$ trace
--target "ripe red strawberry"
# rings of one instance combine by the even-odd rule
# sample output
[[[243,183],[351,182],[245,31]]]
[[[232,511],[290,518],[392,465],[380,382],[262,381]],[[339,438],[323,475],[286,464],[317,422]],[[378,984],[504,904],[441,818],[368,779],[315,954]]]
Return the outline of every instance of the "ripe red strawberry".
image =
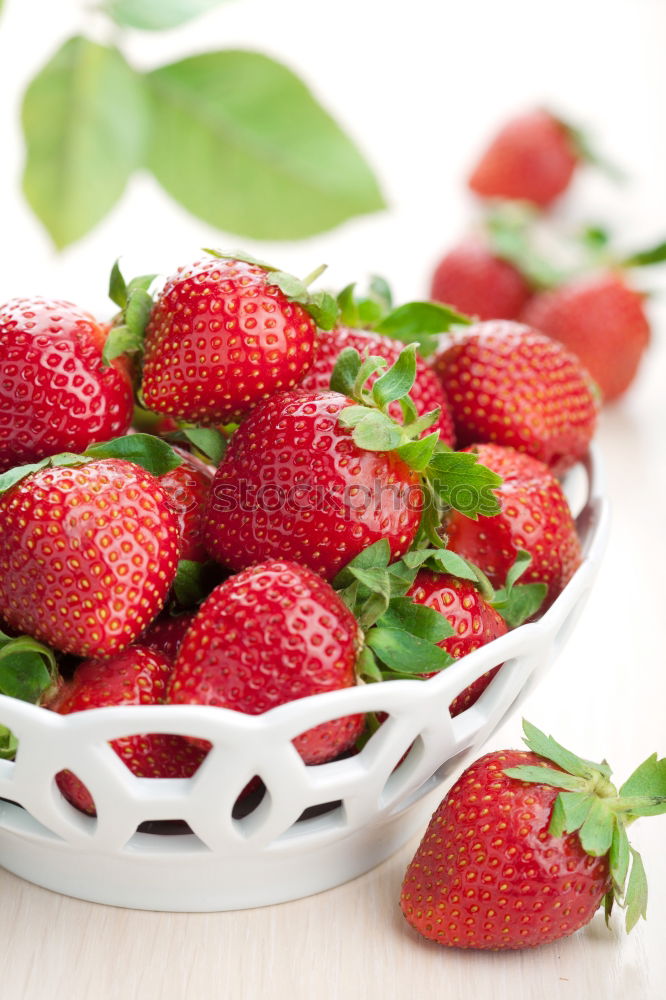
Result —
[[[642,294],[629,286],[621,273],[600,273],[570,281],[551,291],[540,293],[527,305],[523,315],[525,322],[565,345],[567,349],[576,354],[598,384],[605,401],[614,400],[627,390],[636,375],[640,361],[650,339],[650,327],[645,313]]]
[[[468,184],[474,193],[484,198],[500,198],[525,200],[542,207],[550,205],[569,185],[580,157],[570,132],[565,125],[545,110],[538,109],[518,116],[506,123],[494,137],[476,164],[469,177]]]
[[[496,587],[502,586],[519,550],[526,550],[533,557],[524,577],[524,582],[543,582],[549,587],[542,611],[550,605],[569,581],[581,562],[581,549],[574,522],[565,496],[559,483],[547,466],[537,460],[506,447],[487,444],[473,447],[481,462],[502,477],[504,483],[496,490],[503,512],[493,517],[480,516],[477,520],[462,517],[455,511],[450,512],[444,525],[448,538],[448,547],[480,567]]]
[[[160,654],[173,663],[186,633],[195,618],[195,612],[187,612],[176,615],[165,614],[158,617],[140,637],[140,644]]]
[[[440,804],[404,877],[400,904],[407,921],[423,936],[449,947],[498,950],[533,947],[570,935],[590,921],[603,901],[608,916],[615,899],[626,908],[628,931],[646,911],[647,893],[641,859],[628,842],[626,828],[633,818],[665,812],[666,760],[657,760],[656,753],[640,766],[618,792],[611,782],[608,764],[595,764],[577,757],[528,723],[523,723],[530,751],[504,750],[488,753],[466,769]]]
[[[478,442],[490,442],[510,446],[534,456],[560,472],[585,455],[596,425],[597,406],[588,375],[576,357],[555,342],[528,326],[508,321],[489,321],[469,327],[463,332],[450,335],[431,363],[444,387],[453,415],[459,448]]]
[[[289,300],[276,284],[271,284],[271,272],[256,264],[212,257],[180,270],[168,280],[152,311],[146,333],[142,391],[146,406],[160,413],[201,424],[227,423],[241,418],[260,401],[296,385],[313,362],[316,322],[303,306]]]
[[[180,538],[179,559],[203,562],[208,558],[203,542],[203,518],[204,510],[213,479],[214,469],[183,449],[175,447],[174,451],[182,458],[182,464],[157,478],[167,499],[167,504],[177,518]]]
[[[89,445],[125,433],[131,422],[133,407],[132,386],[124,362],[119,359],[106,366],[102,362],[102,352],[107,330],[89,314],[71,303],[37,298],[12,300],[0,308],[0,472],[19,464],[26,464],[64,451],[81,452]]]
[[[446,574],[440,574],[423,569],[418,574],[407,595],[416,603],[433,609],[446,617],[455,634],[440,641],[438,645],[457,660],[507,632],[507,627],[503,618],[482,596],[478,589],[469,581]],[[450,703],[449,710],[454,717],[475,703],[497,672],[498,667],[483,675],[465,689]]]
[[[94,460],[81,465],[44,467],[17,482],[0,496],[0,615],[13,628],[42,640],[55,648],[82,656],[107,657],[129,645],[161,609],[177,570],[178,524],[155,477],[133,463],[112,458]]]
[[[203,603],[180,648],[169,686],[169,702],[213,705],[255,715],[291,700],[355,685],[355,664],[360,648],[360,630],[354,617],[332,588],[313,572],[292,562],[272,561],[251,567],[222,583]],[[364,716],[356,715],[323,723],[294,738],[294,745],[308,765],[326,762],[353,745],[364,725]]]
[[[142,645],[134,645],[106,660],[86,660],[77,667],[73,677],[46,706],[62,715],[113,705],[139,705],[160,704],[164,702],[171,665],[169,659]],[[206,755],[205,751],[179,736],[170,734],[151,734],[126,737],[111,742],[111,746],[135,776],[143,778],[187,778],[192,776]],[[70,803],[83,812],[95,816],[95,804],[89,790],[72,771],[62,771],[56,777],[58,787]]]
[[[234,434],[216,474],[205,515],[204,541],[211,556],[235,571],[269,558],[284,558],[307,565],[326,579],[332,579],[353,557],[381,538],[388,538],[393,558],[398,558],[409,549],[418,529],[423,499],[419,476],[393,451],[367,451],[355,444],[351,431],[338,423],[340,412],[354,402],[338,392],[291,392],[279,394],[257,406]]]
[[[299,388],[309,392],[329,390],[331,376],[341,351],[347,348],[354,348],[364,361],[369,355],[384,358],[390,366],[396,362],[404,344],[395,340],[367,330],[359,330],[337,325],[332,331],[320,333],[313,365],[302,380]],[[424,435],[439,429],[441,442],[453,447],[454,443],[453,425],[446,398],[439,382],[422,358],[416,358],[416,378],[409,394],[420,416],[439,408],[442,414],[436,423],[424,431]],[[388,411],[397,421],[401,419],[400,404],[396,401],[391,404]],[[368,381],[371,386],[378,376],[378,372]]]
[[[431,296],[434,300],[449,304],[462,312],[482,320],[497,319],[517,319],[531,296],[531,288],[518,269],[508,262],[495,255],[483,240],[478,238],[468,238],[443,255],[432,277]]]

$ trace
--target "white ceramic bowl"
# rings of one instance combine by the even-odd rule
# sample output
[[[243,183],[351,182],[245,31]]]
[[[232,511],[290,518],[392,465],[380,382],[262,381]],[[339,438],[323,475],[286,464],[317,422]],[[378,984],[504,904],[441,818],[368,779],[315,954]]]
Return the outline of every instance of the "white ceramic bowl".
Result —
[[[115,707],[62,716],[0,695],[0,722],[17,734],[20,744],[15,762],[0,761],[0,865],[41,886],[83,899],[141,909],[184,911],[214,911],[265,905],[309,895],[352,879],[383,861],[424,825],[432,804],[426,794],[446,781],[451,781],[509,712],[513,712],[560,650],[582,608],[600,563],[607,533],[608,513],[601,482],[597,455],[572,469],[564,483],[583,543],[584,562],[546,615],[497,639],[432,679],[385,682],[304,698],[256,716],[203,706]],[[211,741],[213,748],[193,779],[136,779],[107,744],[113,738],[150,731],[194,735]],[[390,715],[358,755],[319,766],[305,766],[290,740],[325,720],[370,710]],[[97,819],[80,814],[63,799],[55,782],[55,774],[66,767],[76,772],[94,795]],[[503,666],[477,703],[452,720],[447,707],[454,697],[485,672],[503,662]],[[254,774],[263,778],[267,791],[254,809],[240,819],[234,802]]]

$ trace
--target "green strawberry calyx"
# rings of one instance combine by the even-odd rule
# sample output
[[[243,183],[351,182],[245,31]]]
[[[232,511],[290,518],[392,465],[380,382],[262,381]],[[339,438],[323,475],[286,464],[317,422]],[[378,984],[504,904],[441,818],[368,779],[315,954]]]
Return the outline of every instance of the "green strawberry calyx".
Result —
[[[260,267],[268,273],[267,284],[276,286],[290,302],[298,303],[311,315],[320,329],[329,330],[336,324],[338,317],[338,306],[334,297],[327,291],[312,292],[309,287],[326,269],[326,265],[320,265],[305,278],[300,279],[242,251],[225,251],[204,247],[205,252],[220,259],[240,261]]]
[[[118,259],[112,267],[109,283],[109,297],[119,307],[120,311],[115,318],[106,339],[102,355],[103,364],[108,365],[117,357],[142,351],[146,325],[154,302],[151,290],[158,276],[153,274],[139,276],[127,282],[121,272]]]
[[[58,689],[62,682],[53,650],[27,635],[11,637],[0,631],[0,694],[35,704],[42,704],[48,701]],[[14,734],[6,727],[0,724],[0,759],[13,759],[17,750],[18,742]]]
[[[15,467],[0,475],[0,495],[27,477],[43,469],[50,468],[84,465],[94,460],[112,458],[124,460],[140,466],[153,475],[160,476],[180,466],[183,460],[166,441],[151,435],[138,433],[124,436],[102,443],[91,445],[83,454],[62,453],[42,460],[38,462]]]
[[[548,785],[561,790],[554,802],[548,832],[556,838],[577,833],[583,850],[592,857],[608,857],[611,887],[603,900],[607,923],[615,902],[626,910],[626,929],[630,932],[641,916],[645,919],[647,906],[647,882],[641,856],[629,843],[627,827],[639,817],[666,813],[666,758],[658,759],[654,753],[639,766],[618,790],[611,780],[611,771],[606,761],[596,763],[576,756],[524,719],[523,726],[526,746],[546,762],[544,766],[521,766],[505,769],[505,775],[522,781]],[[549,768],[548,763],[556,764],[556,768]]]
[[[385,358],[370,356],[363,360],[354,348],[345,348],[340,354],[330,380],[331,389],[348,397],[352,402],[340,412],[338,419],[341,426],[351,430],[353,440],[359,448],[371,451],[394,452],[421,477],[425,501],[421,522],[422,530],[434,546],[445,547],[439,532],[445,510],[453,508],[476,520],[479,515],[492,516],[500,512],[500,503],[493,490],[502,485],[501,477],[480,463],[476,454],[468,452],[454,452],[440,441],[438,431],[419,437],[439,419],[440,409],[419,416],[409,394],[416,377],[416,342],[403,349],[393,365],[388,368]],[[396,401],[402,411],[402,424],[387,412]],[[377,375],[376,380],[369,386],[369,380]]]
[[[334,579],[333,586],[356,618],[364,635],[364,644],[357,667],[359,678],[365,682],[413,678],[438,672],[457,662],[439,643],[456,634],[445,615],[415,601],[407,595],[421,569],[425,568],[442,575],[450,575],[471,582],[488,602],[504,614],[503,608],[511,608],[509,627],[514,628],[536,612],[546,592],[546,584],[529,584],[531,598],[512,596],[521,589],[516,583],[532,559],[526,552],[520,551],[501,591],[495,591],[484,573],[476,566],[453,551],[439,548],[412,551],[392,564],[389,540],[381,539],[356,556]],[[531,587],[538,587],[539,598],[535,597]]]
[[[379,334],[408,344],[417,343],[420,356],[427,357],[438,348],[440,335],[470,324],[474,321],[470,317],[458,311],[451,306],[431,301],[410,301],[394,308],[391,291],[386,281],[378,276],[372,276],[369,293],[358,298],[355,294],[356,283],[348,284],[337,296],[340,323],[351,328],[371,330]]]

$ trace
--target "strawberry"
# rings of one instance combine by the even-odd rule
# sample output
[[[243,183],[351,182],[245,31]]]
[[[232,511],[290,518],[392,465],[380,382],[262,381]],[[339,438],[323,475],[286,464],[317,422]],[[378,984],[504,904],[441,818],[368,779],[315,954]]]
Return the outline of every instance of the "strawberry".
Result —
[[[157,478],[167,499],[167,504],[177,518],[180,539],[179,558],[185,560],[204,562],[207,556],[203,543],[203,513],[213,479],[214,469],[204,463],[183,449],[175,447],[174,450],[182,460],[180,465]]]
[[[515,266],[494,253],[483,239],[470,237],[451,249],[441,258],[432,277],[431,296],[434,300],[450,304],[460,311],[484,320],[495,319],[517,319],[531,296],[531,287],[522,274]]]
[[[305,306],[311,307],[305,287],[297,281],[296,294],[292,294],[294,279],[258,262],[216,255],[180,270],[169,279],[154,304],[146,329],[142,392],[146,407],[168,416],[207,425],[235,421],[247,414],[257,403],[282,390],[294,388],[313,362],[317,323]]]
[[[136,705],[159,704],[164,703],[171,665],[166,657],[142,645],[134,645],[106,660],[86,660],[77,667],[73,677],[46,706],[62,715],[113,705]],[[143,778],[188,778],[193,775],[207,753],[180,736],[167,734],[151,734],[125,737],[111,742],[113,749],[134,775]],[[57,785],[67,800],[78,809],[95,816],[95,804],[89,791],[76,775],[70,771],[62,771],[56,777]]]
[[[468,179],[469,189],[483,198],[500,198],[524,200],[545,208],[566,190],[581,158],[581,154],[570,128],[545,110],[537,109],[518,116],[506,123],[494,137],[477,162]]]
[[[156,618],[141,636],[139,640],[140,644],[160,654],[173,663],[186,633],[195,618],[195,612],[187,612],[176,615],[163,614]]]
[[[353,329],[343,326],[337,326],[328,332],[322,332],[319,337],[313,365],[302,380],[299,387],[305,391],[325,391],[329,389],[331,377],[340,353],[346,348],[354,348],[364,360],[370,355],[384,358],[390,366],[396,362],[404,344],[369,330]],[[453,447],[454,443],[453,425],[446,398],[439,382],[423,360],[417,356],[416,363],[416,377],[410,395],[419,416],[439,408],[441,412],[438,420],[430,429],[423,432],[428,433],[434,429],[438,430],[443,443]],[[388,408],[389,414],[397,419],[401,416],[400,404],[395,400]],[[378,371],[368,382],[371,386],[379,375]]]
[[[625,828],[639,816],[666,812],[666,759],[648,758],[618,791],[610,781],[610,767],[578,758],[528,723],[523,723],[528,750],[499,750],[484,755],[465,770],[433,815],[423,839],[405,874],[400,904],[407,921],[423,936],[449,947],[498,950],[533,947],[568,936],[589,922],[603,902],[608,917],[615,900],[625,907],[628,931],[646,911],[647,893],[642,860],[629,844]]]
[[[449,514],[444,524],[448,539],[448,547],[481,568],[496,588],[503,585],[519,551],[526,550],[533,559],[523,579],[546,584],[548,589],[543,611],[549,606],[569,581],[580,564],[582,556],[575,525],[566,498],[558,481],[545,464],[512,448],[489,444],[472,447],[481,462],[502,477],[502,485],[496,490],[503,512],[493,517],[480,516],[476,521],[460,516],[455,510]]]
[[[447,619],[454,633],[437,644],[455,659],[459,659],[507,632],[507,627],[503,618],[481,594],[479,590],[472,582],[447,574],[439,574],[426,569],[419,572],[407,595],[417,604],[436,610]],[[453,718],[475,703],[497,672],[498,666],[479,678],[452,701],[449,709]]]
[[[635,378],[640,361],[650,339],[650,328],[643,304],[644,296],[629,285],[622,273],[602,272],[571,280],[554,289],[537,294],[523,312],[524,321],[563,344],[568,350],[577,355],[598,384],[605,401],[612,401],[624,393]]]
[[[528,326],[508,321],[489,321],[469,327],[463,332],[450,335],[432,360],[432,366],[442,382],[453,414],[457,440],[460,447],[480,442],[491,442],[513,447],[529,454],[561,472],[584,456],[595,429],[597,406],[588,374],[577,359],[560,345]]]
[[[178,526],[156,478],[135,463],[115,458],[88,459],[65,455],[44,462],[41,466],[26,466],[4,475],[0,495],[0,615],[11,628],[30,634],[61,651],[88,657],[107,657],[129,645],[159,612],[175,576],[178,546]],[[120,447],[140,447],[142,435],[120,439]],[[155,444],[172,451],[154,438]]]
[[[299,698],[355,685],[355,665],[360,646],[360,631],[354,617],[332,588],[312,571],[291,561],[270,561],[256,565],[232,577],[216,588],[202,605],[179,650],[169,685],[169,702],[214,705],[254,715]],[[294,745],[307,764],[318,764],[331,759],[353,745],[363,727],[364,716],[356,715],[323,723],[294,738]]]
[[[133,406],[132,386],[123,360],[117,360],[107,367],[101,359],[107,330],[89,314],[71,303],[37,298],[12,300],[0,308],[0,472],[19,464],[31,462],[65,451],[81,452],[89,445],[125,433],[131,422]]]

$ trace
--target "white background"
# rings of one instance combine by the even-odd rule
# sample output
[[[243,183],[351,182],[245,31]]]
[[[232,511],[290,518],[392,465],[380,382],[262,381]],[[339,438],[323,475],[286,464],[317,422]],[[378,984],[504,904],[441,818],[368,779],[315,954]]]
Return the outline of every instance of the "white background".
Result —
[[[581,177],[559,212],[573,218],[608,218],[628,248],[666,235],[666,2],[662,0],[496,0],[308,3],[303,0],[237,0],[183,29],[162,35],[128,34],[126,51],[139,68],[215,47],[252,47],[280,58],[303,76],[356,140],[378,172],[391,209],[298,245],[245,245],[302,274],[324,260],[336,286],[374,271],[387,275],[402,298],[423,295],[436,255],[461,233],[474,209],[461,184],[466,168],[491,128],[516,109],[542,102],[591,127],[604,147],[634,178],[622,190],[591,174]],[[0,872],[0,933],[8,959],[1,973],[9,997],[217,997],[226,986],[231,997],[397,997],[406,994],[458,997],[622,997],[641,1000],[664,997],[666,896],[665,819],[643,819],[635,834],[652,882],[648,921],[623,940],[618,919],[608,934],[600,917],[576,938],[525,955],[471,956],[425,947],[405,932],[396,915],[396,890],[414,843],[369,876],[320,897],[267,910],[199,917],[130,914],[61,899]],[[527,717],[588,758],[607,756],[621,779],[654,749],[666,756],[665,546],[666,314],[657,296],[651,306],[656,328],[652,351],[631,394],[603,416],[600,433],[614,508],[613,535],[602,573],[582,621],[556,666],[523,708]],[[0,25],[0,299],[36,292],[66,297],[103,312],[108,267],[122,253],[130,273],[173,269],[210,244],[238,246],[238,237],[216,233],[184,214],[147,176],[136,176],[114,214],[87,239],[58,257],[19,194],[22,148],[18,120],[20,96],[28,80],[62,40],[84,24],[83,0],[8,0]],[[490,742],[497,747],[519,743],[519,719],[509,720]],[[104,23],[94,17],[86,23],[102,39]],[[666,284],[657,274],[648,276],[651,288]]]

